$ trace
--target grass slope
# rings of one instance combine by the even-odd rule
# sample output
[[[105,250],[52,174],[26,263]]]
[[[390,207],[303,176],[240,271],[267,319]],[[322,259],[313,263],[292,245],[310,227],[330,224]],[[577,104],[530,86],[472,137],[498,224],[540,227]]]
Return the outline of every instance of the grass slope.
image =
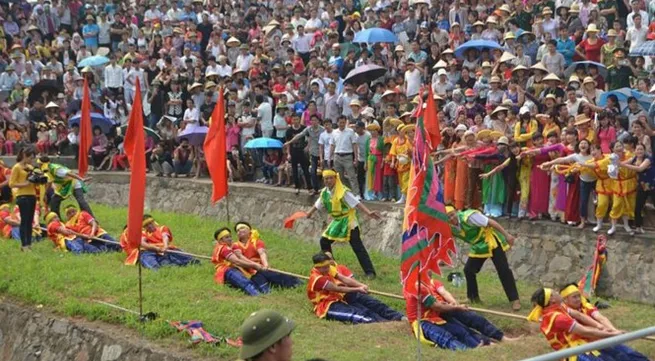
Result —
[[[133,316],[93,303],[90,299],[99,299],[137,310],[137,268],[123,265],[124,253],[78,256],[53,252],[50,240],[38,243],[31,254],[20,254],[17,241],[1,240],[0,245],[0,294],[32,304],[39,304],[60,314],[121,324],[137,330],[145,337],[163,343],[184,344],[186,338],[166,324],[165,320],[202,320],[207,330],[217,335],[237,336],[239,326],[247,315],[262,308],[274,309],[294,319],[298,325],[294,335],[294,361],[315,357],[344,361],[385,360],[415,360],[416,342],[410,334],[408,325],[403,322],[355,326],[316,319],[306,297],[304,287],[293,290],[277,291],[263,297],[253,298],[244,296],[241,292],[213,284],[213,266],[207,262],[195,267],[163,269],[157,272],[144,271],[144,310],[159,313],[160,319],[140,325]],[[423,347],[425,360],[478,361],[493,351],[494,359],[512,361],[547,352],[549,348],[541,335],[526,322],[490,317],[501,328],[513,335],[528,334],[521,342],[457,353]],[[211,235],[222,223],[210,219],[171,213],[153,212],[159,222],[171,226],[176,245],[190,252],[209,255],[212,249]],[[292,237],[261,229],[268,247],[271,266],[306,275],[311,267],[311,256],[318,250],[317,246]],[[653,318],[652,307],[613,300],[613,308],[604,312],[622,328],[634,329],[651,325]],[[398,293],[400,288],[398,280],[398,260],[373,252],[372,257],[380,276],[370,284],[372,289]],[[485,307],[506,311],[510,308],[495,274],[481,274],[480,285]],[[111,234],[117,235],[125,223],[126,209],[93,205],[97,217]],[[200,346],[195,350],[200,355],[222,360],[236,360],[238,352],[236,348]],[[350,247],[335,247],[335,257],[356,272],[361,272]],[[655,342],[638,341],[631,345],[649,355],[655,355]],[[525,308],[535,285],[519,282],[519,288]],[[460,300],[465,298],[465,289],[449,287]],[[394,307],[402,311],[405,305],[397,300],[384,299]]]

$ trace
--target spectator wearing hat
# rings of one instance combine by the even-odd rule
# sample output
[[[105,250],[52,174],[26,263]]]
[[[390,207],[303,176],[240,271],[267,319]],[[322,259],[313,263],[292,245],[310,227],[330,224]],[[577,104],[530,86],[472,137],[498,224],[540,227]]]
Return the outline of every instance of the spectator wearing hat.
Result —
[[[84,43],[91,52],[95,53],[98,47],[98,37],[100,30],[99,26],[96,24],[94,15],[87,15],[85,19],[87,24],[83,26],[82,30],[82,34],[84,37]]]
[[[608,73],[605,90],[608,91],[614,90],[626,87],[630,87],[630,77],[634,76],[635,73],[629,60],[625,59],[625,49],[620,48],[616,48],[613,53],[614,57],[614,64],[607,68]]]
[[[468,10],[462,7],[461,6],[462,1],[455,0],[451,9],[449,10],[448,19],[452,27],[455,22],[461,25],[466,25],[468,20]]]
[[[268,310],[262,310],[253,313],[246,319],[241,327],[241,334],[242,344],[239,358],[248,361],[291,361],[293,344],[291,338],[291,334],[295,327],[295,323],[287,318],[276,312]]]
[[[405,93],[408,98],[412,98],[418,94],[422,83],[422,73],[421,69],[417,66],[413,58],[407,58],[406,69],[404,76],[405,89]]]

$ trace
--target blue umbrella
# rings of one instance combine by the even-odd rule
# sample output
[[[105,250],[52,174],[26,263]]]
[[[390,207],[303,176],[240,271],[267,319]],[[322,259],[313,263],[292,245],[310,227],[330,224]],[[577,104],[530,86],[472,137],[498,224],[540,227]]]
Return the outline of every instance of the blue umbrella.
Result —
[[[92,67],[96,67],[101,66],[106,64],[110,61],[107,57],[96,55],[85,58],[78,63],[78,67],[82,68],[88,66]]]
[[[204,141],[209,128],[205,126],[191,125],[187,125],[184,130],[177,134],[177,140],[179,141],[183,138],[188,139],[190,145],[195,146],[203,146]]]
[[[622,88],[615,90],[611,91],[602,93],[598,101],[598,105],[602,107],[607,106],[607,98],[611,95],[615,95],[619,102],[621,109],[625,109],[627,106],[627,99],[630,97],[635,97],[642,108],[647,111],[655,100],[655,96],[639,92],[630,88]]]
[[[601,63],[599,63],[591,61],[581,61],[577,62],[573,62],[569,67],[567,67],[565,71],[565,76],[567,80],[575,71],[578,65],[584,65],[587,73],[588,75],[588,69],[589,65],[594,65],[597,67],[600,74],[603,78],[607,78],[607,70],[605,66]],[[581,83],[584,79],[580,79]]]
[[[630,57],[643,56],[655,56],[655,41],[647,41],[642,44],[638,46],[632,51],[629,54]]]
[[[456,48],[454,53],[457,58],[464,58],[464,54],[470,49],[476,49],[480,51],[484,49],[503,49],[498,43],[494,41],[482,40],[471,40],[461,45]]]
[[[352,42],[355,43],[365,43],[369,44],[380,43],[397,43],[398,39],[394,33],[388,30],[381,28],[368,28],[370,29],[363,30],[356,33]]]
[[[114,121],[105,117],[103,114],[92,112],[91,115],[91,119],[92,127],[96,127],[96,126],[100,127],[103,133],[109,133],[112,127],[112,126],[116,125]],[[68,119],[69,126],[77,125],[79,126],[81,116],[82,115],[78,114]]]
[[[245,148],[252,149],[268,148],[272,148],[281,149],[283,146],[282,142],[276,139],[268,138],[256,138],[249,141],[245,144]]]

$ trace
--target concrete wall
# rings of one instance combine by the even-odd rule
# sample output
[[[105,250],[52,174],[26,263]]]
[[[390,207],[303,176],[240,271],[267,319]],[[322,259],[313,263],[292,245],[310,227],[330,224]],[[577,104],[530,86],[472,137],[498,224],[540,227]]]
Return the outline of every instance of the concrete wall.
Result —
[[[141,337],[130,337],[129,332],[117,327],[114,331],[112,326],[105,324],[100,328],[91,323],[82,321],[77,322],[67,319],[40,313],[36,310],[15,305],[5,301],[0,303],[0,361],[184,361],[199,360],[198,357],[187,356],[170,350],[156,350],[156,346],[143,341]]]
[[[592,261],[596,235],[589,230],[583,231],[551,222],[501,221],[511,233],[519,236],[516,245],[509,253],[509,260],[517,278],[552,286],[578,280]],[[655,254],[652,249],[653,239],[642,237],[630,237],[619,232],[608,241],[609,258],[598,291],[605,296],[613,296],[648,303],[655,303]],[[282,231],[283,219],[297,210],[308,210],[315,199],[304,192],[297,196],[293,190],[249,183],[230,184],[229,206],[232,222],[245,219],[261,228]],[[193,214],[225,221],[226,217],[226,205],[224,200],[215,206],[210,206],[211,188],[208,180],[172,179],[152,177],[148,177],[146,204],[147,209]],[[371,220],[362,215],[363,240],[369,249],[376,250],[395,257],[399,256],[403,210],[400,206],[374,202],[366,204],[371,208],[380,211],[384,216],[382,221]],[[129,176],[124,173],[95,173],[88,198],[96,202],[114,206],[127,206]],[[326,214],[317,214],[310,220],[299,220],[291,232],[309,242],[317,243],[327,220]],[[460,258],[465,259],[466,248],[459,243],[460,249]],[[491,261],[486,265],[491,268]]]

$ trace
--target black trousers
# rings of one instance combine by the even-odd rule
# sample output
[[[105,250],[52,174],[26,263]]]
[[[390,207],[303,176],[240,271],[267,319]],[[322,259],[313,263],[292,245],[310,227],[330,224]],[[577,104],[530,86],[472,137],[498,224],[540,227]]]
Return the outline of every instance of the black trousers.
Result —
[[[375,275],[376,273],[373,265],[369,255],[365,247],[362,242],[360,235],[360,231],[359,226],[351,231],[350,242],[349,242],[362,268],[366,275]],[[320,238],[320,247],[323,252],[328,252],[332,253],[332,247],[331,247],[334,242],[324,237]]]
[[[357,176],[360,194],[363,200],[365,194],[366,186],[366,179],[365,162],[363,161],[358,161],[357,166]]]
[[[655,190],[651,190],[647,191],[643,190],[641,186],[638,186],[637,191],[635,207],[635,219],[634,217],[636,227],[643,227],[643,210],[645,206],[647,200],[650,196],[651,201],[655,204]]]
[[[85,211],[93,217],[93,213],[90,206],[86,200],[84,195],[84,191],[80,188],[81,189],[74,189],[73,194],[81,210]],[[49,208],[59,216],[60,216],[60,208],[61,204],[64,199],[60,196],[54,193],[49,203]]]
[[[21,245],[24,247],[30,246],[32,242],[32,225],[34,217],[37,200],[35,195],[25,195],[23,196],[18,196],[16,199],[16,204],[19,208],[19,212],[21,219],[19,230],[20,230]]]
[[[519,186],[517,178],[516,173],[510,174],[505,177],[506,196],[505,205],[506,206],[505,215],[510,216],[512,215],[512,212],[515,201],[517,191]]]
[[[498,247],[493,250],[491,259],[494,264],[504,290],[509,301],[514,301],[519,299],[519,297],[513,273],[509,266],[505,252],[501,247]],[[465,265],[464,269],[467,285],[467,297],[472,301],[479,301],[479,296],[477,280],[477,273],[479,273],[487,258],[477,258],[469,257]]]
[[[306,155],[302,149],[300,150],[291,150],[291,159],[292,173],[295,186],[296,190],[301,188],[300,182],[300,178],[298,172],[298,165],[300,165],[305,178],[308,189],[312,189],[312,183],[310,174],[309,169],[309,161]]]

